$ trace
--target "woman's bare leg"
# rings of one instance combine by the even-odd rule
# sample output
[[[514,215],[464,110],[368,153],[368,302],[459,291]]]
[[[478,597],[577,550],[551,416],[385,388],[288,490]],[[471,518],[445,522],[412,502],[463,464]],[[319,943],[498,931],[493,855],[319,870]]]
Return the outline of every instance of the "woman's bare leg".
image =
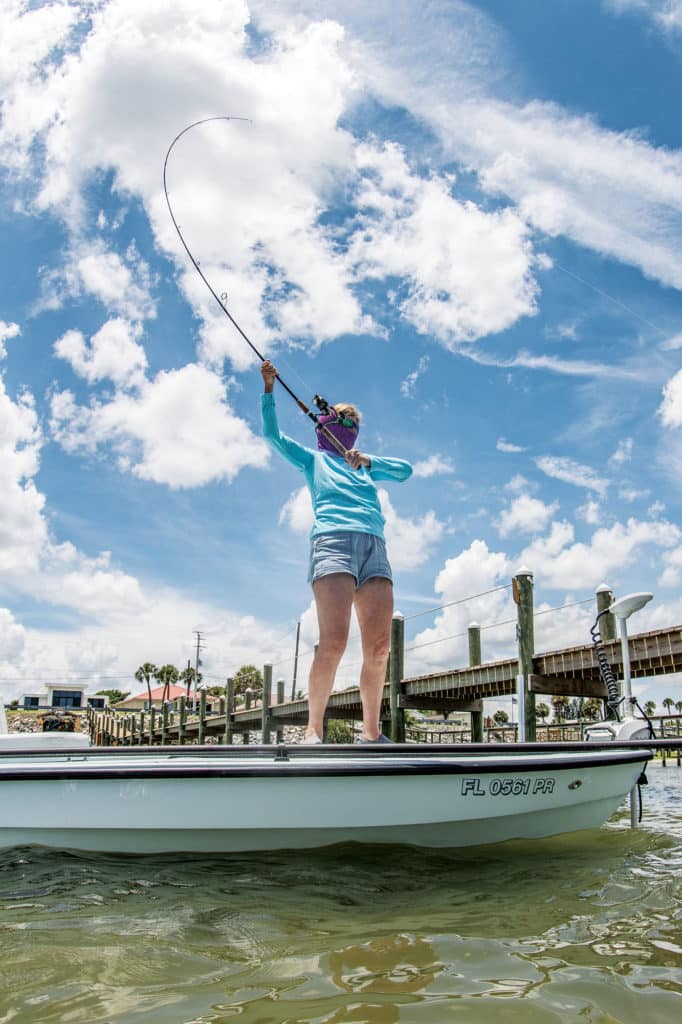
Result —
[[[361,633],[363,656],[363,663],[360,679],[360,688],[363,711],[363,739],[376,740],[380,733],[380,709],[390,644],[391,624],[393,609],[393,588],[390,580],[380,577],[373,577],[360,586],[355,593],[355,607]]]
[[[337,668],[346,647],[356,579],[349,573],[331,573],[312,583],[319,625],[319,644],[310,670],[308,690],[309,717],[305,737],[317,736],[322,740],[324,727],[324,716],[334,682]]]

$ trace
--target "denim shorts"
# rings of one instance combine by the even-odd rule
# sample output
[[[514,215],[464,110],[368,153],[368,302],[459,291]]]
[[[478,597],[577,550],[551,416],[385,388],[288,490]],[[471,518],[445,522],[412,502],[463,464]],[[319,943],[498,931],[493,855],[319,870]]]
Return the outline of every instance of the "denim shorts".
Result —
[[[335,573],[348,573],[354,576],[357,588],[372,577],[382,577],[392,581],[392,575],[384,540],[376,535],[360,532],[341,531],[316,535],[312,538],[308,582],[312,583],[323,576]]]

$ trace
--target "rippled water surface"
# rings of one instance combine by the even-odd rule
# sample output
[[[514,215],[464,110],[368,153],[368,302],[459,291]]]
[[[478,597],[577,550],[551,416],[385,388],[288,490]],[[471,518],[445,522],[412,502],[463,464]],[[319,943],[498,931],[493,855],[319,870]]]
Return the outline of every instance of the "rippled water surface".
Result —
[[[29,849],[2,852],[0,863],[0,1023],[221,1024],[237,1018],[245,1024],[437,1022],[629,1022],[661,1024],[682,1021],[682,769],[650,768],[643,825],[632,833],[626,806],[602,829],[572,836],[458,852],[345,846],[324,851],[185,858],[132,858],[68,854]]]

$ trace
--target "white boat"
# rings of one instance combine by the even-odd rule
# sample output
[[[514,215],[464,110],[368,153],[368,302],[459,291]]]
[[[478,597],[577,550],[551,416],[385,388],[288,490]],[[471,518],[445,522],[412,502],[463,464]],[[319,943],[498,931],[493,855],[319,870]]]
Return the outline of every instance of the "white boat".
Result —
[[[0,846],[35,845],[83,850],[129,853],[217,852],[319,847],[341,842],[404,843],[430,847],[458,847],[551,835],[601,826],[637,783],[651,754],[647,748],[617,749],[592,743],[557,749],[557,744],[498,745],[425,747],[414,745],[393,746],[92,748],[88,750],[0,752]]]

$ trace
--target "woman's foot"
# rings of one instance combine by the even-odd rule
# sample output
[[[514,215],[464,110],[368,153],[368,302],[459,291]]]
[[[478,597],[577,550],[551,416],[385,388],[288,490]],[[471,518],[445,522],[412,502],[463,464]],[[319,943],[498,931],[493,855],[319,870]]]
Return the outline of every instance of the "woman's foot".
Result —
[[[302,741],[301,740],[302,745],[320,745],[322,742],[321,738],[316,733],[311,731],[306,733]]]
[[[389,744],[393,742],[387,737],[383,734],[379,734],[377,738],[369,738],[363,735],[358,742],[361,744]]]

